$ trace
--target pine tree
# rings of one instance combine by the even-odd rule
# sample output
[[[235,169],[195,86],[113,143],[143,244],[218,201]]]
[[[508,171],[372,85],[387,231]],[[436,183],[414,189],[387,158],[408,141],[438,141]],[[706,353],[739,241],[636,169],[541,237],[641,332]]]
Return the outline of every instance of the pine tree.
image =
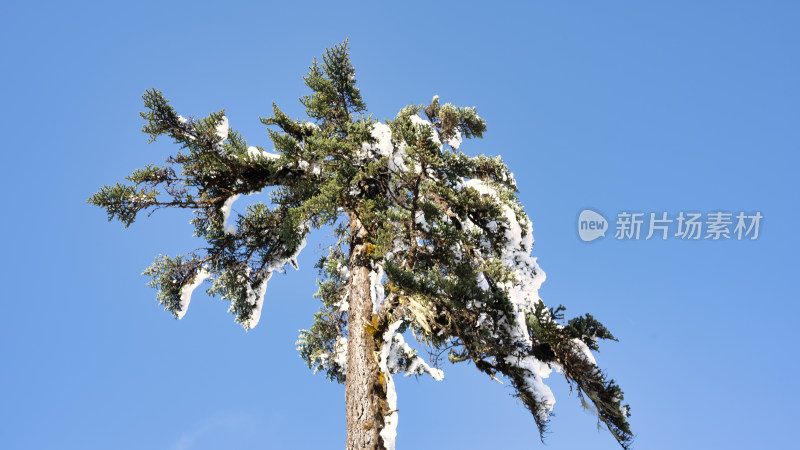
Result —
[[[537,294],[545,276],[530,253],[532,245],[531,223],[518,200],[515,179],[499,157],[469,156],[458,150],[463,139],[481,138],[487,127],[474,109],[441,104],[437,96],[428,104],[403,107],[394,119],[381,122],[369,116],[358,88],[346,41],[326,51],[320,63],[315,59],[303,80],[311,92],[300,99],[310,121],[293,120],[273,104],[273,117],[263,118],[276,153],[250,146],[236,131],[230,129],[223,110],[202,118],[183,118],[156,89],[145,91],[144,131],[152,141],[165,134],[181,147],[163,166],[149,165],[126,178],[130,183],[105,186],[88,201],[106,209],[109,220],[116,218],[128,227],[140,212],[169,207],[192,209],[195,234],[207,241],[207,247],[179,257],[160,256],[144,273],[152,278],[158,301],[176,318],[184,316],[194,289],[210,278],[208,294],[228,300],[235,320],[248,330],[259,322],[268,280],[288,264],[295,267],[309,231],[325,227],[333,228],[335,241],[317,264],[321,277],[317,296],[323,305],[308,330],[301,330],[297,348],[309,367],[346,386],[347,449],[394,448],[397,413],[393,374],[443,376],[439,363],[444,354],[451,363],[469,362],[493,379],[506,378],[543,433],[555,400],[543,380],[556,368],[625,449],[632,439],[621,389],[599,369],[592,354],[601,339],[615,339],[609,331],[589,314],[564,321],[563,307],[547,308]],[[259,193],[270,201],[253,205],[232,221],[231,206],[240,195]],[[428,362],[404,341],[409,334],[432,353]]]

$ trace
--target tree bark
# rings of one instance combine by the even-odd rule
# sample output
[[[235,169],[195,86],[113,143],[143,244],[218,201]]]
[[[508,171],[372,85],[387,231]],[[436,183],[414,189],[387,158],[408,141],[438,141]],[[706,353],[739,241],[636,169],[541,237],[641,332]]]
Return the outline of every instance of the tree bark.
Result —
[[[385,397],[385,387],[380,381],[381,373],[378,365],[377,356],[379,345],[376,338],[367,326],[373,323],[373,308],[370,292],[370,278],[369,245],[365,240],[367,234],[356,217],[351,219],[351,239],[349,295],[348,325],[347,362],[345,386],[347,433],[346,450],[362,450],[383,449],[383,441],[379,433],[383,426]]]

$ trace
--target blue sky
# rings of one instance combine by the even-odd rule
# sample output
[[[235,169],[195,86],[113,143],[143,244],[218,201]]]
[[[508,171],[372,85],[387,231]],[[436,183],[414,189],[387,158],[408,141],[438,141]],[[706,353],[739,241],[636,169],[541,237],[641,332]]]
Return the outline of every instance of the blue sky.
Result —
[[[303,115],[297,98],[306,93],[301,77],[314,56],[348,36],[363,96],[376,118],[391,118],[404,104],[428,102],[435,93],[445,102],[476,107],[489,126],[483,141],[467,141],[461,149],[470,154],[500,154],[516,174],[523,204],[534,222],[535,254],[548,277],[540,293],[548,304],[565,304],[568,314],[593,313],[620,339],[603,345],[596,359],[625,390],[638,449],[713,448],[787,448],[793,444],[796,418],[797,257],[800,67],[797,56],[799,7],[796,2],[527,2],[514,5],[457,3],[331,4],[164,2],[4,2],[0,8],[4,153],[3,290],[0,318],[0,447],[10,449],[68,448],[95,449],[340,448],[345,436],[343,388],[309,372],[295,350],[297,330],[308,326],[316,308],[314,263],[327,236],[319,233],[300,257],[301,270],[272,278],[260,325],[248,334],[232,321],[224,301],[197,294],[185,319],[176,322],[158,306],[141,272],[160,253],[175,255],[194,248],[188,213],[163,210],[125,230],[84,201],[93,192],[150,162],[160,163],[174,148],[165,140],[147,146],[139,114],[143,90],[158,87],[183,115],[202,115],[225,108],[231,124],[253,144],[271,148],[258,116],[269,116],[273,100],[294,117]],[[398,448],[614,449],[616,444],[554,373],[550,380],[558,401],[544,447],[532,420],[507,387],[491,381],[469,366],[445,366],[445,381],[398,379],[399,413]],[[576,218],[589,206],[613,221],[618,212],[760,212],[764,216],[758,240],[619,241],[610,236],[588,244],[578,240]]]

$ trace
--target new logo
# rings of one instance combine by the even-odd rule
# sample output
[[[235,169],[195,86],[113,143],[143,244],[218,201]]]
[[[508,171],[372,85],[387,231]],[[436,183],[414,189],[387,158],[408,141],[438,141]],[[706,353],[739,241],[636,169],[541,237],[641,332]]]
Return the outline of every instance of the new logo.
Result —
[[[604,237],[608,229],[608,223],[604,216],[597,212],[588,209],[581,211],[578,220],[578,230],[579,236],[583,241],[588,242],[592,241],[601,237]]]

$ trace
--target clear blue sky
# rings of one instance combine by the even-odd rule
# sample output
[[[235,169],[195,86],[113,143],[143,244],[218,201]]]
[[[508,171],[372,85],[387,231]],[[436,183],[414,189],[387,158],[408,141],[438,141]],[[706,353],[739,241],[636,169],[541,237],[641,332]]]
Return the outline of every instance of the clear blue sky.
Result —
[[[149,146],[140,130],[141,93],[153,86],[163,91],[183,115],[203,115],[225,107],[231,124],[253,144],[271,148],[258,116],[269,116],[272,100],[296,118],[303,114],[297,98],[306,93],[301,78],[313,56],[349,36],[363,98],[376,118],[390,118],[405,104],[428,102],[435,93],[444,101],[476,107],[489,124],[484,140],[463,144],[465,153],[501,154],[517,176],[523,203],[534,222],[535,252],[548,277],[540,293],[549,304],[566,304],[569,314],[593,313],[621,340],[603,344],[597,361],[625,390],[638,449],[715,448],[787,448],[797,443],[797,256],[800,71],[800,4],[791,1],[645,2],[534,2],[504,7],[498,2],[395,2],[390,7],[339,1],[325,6],[306,1],[294,5],[161,2],[4,2],[0,9],[4,214],[0,225],[4,242],[2,307],[0,316],[0,447],[6,449],[74,448],[92,449],[342,448],[345,432],[343,388],[309,372],[295,350],[297,330],[308,326],[316,308],[314,263],[326,236],[318,234],[300,257],[301,270],[272,278],[260,325],[248,334],[232,321],[225,302],[197,293],[184,320],[176,321],[160,308],[140,272],[160,253],[176,255],[195,247],[188,213],[164,210],[126,230],[84,201],[101,185],[112,183],[149,162],[161,162],[174,148],[165,140]],[[544,448],[531,418],[506,387],[490,381],[470,366],[445,366],[446,381],[398,379],[399,410],[398,448],[615,449],[616,444],[554,373],[550,380],[558,401]],[[577,238],[576,217],[585,206],[603,212],[612,221],[618,211],[760,211],[764,218],[756,241],[617,241],[608,237],[587,245]]]

